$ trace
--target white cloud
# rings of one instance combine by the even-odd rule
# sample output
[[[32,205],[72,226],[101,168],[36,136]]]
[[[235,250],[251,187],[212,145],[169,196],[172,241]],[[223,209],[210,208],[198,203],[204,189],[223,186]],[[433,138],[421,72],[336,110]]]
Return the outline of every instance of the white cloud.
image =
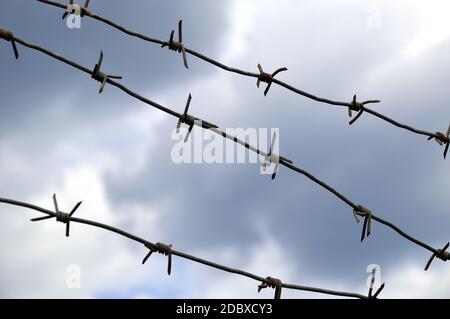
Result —
[[[390,267],[393,271],[384,272],[385,274],[381,281],[386,281],[386,286],[379,298],[397,298],[401,299],[412,298],[416,299],[431,298],[449,298],[450,292],[450,272],[448,265],[437,259],[436,259],[428,271],[424,272],[424,264],[419,264],[411,262],[402,262],[396,265]]]
[[[443,0],[437,0],[427,3],[420,1],[415,2],[414,5],[415,9],[420,12],[417,23],[420,27],[418,32],[406,48],[404,54],[409,57],[418,57],[424,51],[431,48],[435,45],[441,43],[450,37],[450,21],[448,18],[448,12],[450,12],[450,2]]]

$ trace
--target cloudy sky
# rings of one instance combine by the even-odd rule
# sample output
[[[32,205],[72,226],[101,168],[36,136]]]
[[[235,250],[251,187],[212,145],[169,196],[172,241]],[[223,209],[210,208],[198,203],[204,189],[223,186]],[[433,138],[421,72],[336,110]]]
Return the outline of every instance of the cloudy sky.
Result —
[[[10,44],[0,43],[0,181],[0,197],[26,201],[52,209],[52,193],[57,193],[61,210],[70,210],[77,201],[84,200],[76,215],[113,225],[155,242],[164,242],[181,251],[261,275],[278,277],[287,282],[366,294],[367,265],[374,264],[381,266],[381,280],[387,282],[382,298],[450,298],[450,265],[436,260],[427,273],[422,270],[431,253],[408,242],[384,226],[374,223],[370,239],[360,243],[361,224],[356,224],[350,208],[306,178],[282,167],[275,181],[260,173],[259,164],[175,164],[171,157],[175,119],[132,98],[110,85],[99,95],[99,84],[83,73],[35,51],[19,46],[20,60],[14,60]],[[450,240],[449,162],[442,159],[442,149],[437,144],[365,114],[350,128],[346,109],[317,103],[273,85],[266,98],[253,79],[228,73],[188,55],[190,70],[184,69],[180,55],[127,36],[95,20],[84,18],[80,29],[69,29],[61,18],[62,10],[30,0],[1,0],[0,5],[1,26],[12,30],[17,37],[46,47],[88,67],[93,67],[101,49],[104,53],[104,71],[124,76],[121,82],[150,99],[182,112],[188,93],[193,95],[190,112],[225,128],[279,128],[281,153],[360,204],[438,249]],[[256,72],[258,62],[268,71],[284,66],[289,68],[279,78],[302,89],[327,98],[349,101],[356,92],[361,99],[382,99],[375,109],[410,125],[432,131],[446,131],[450,120],[448,77],[450,73],[450,26],[448,1],[339,1],[247,0],[209,1],[119,1],[93,0],[90,7],[94,12],[139,32],[165,40],[180,18],[184,20],[184,38],[186,45],[227,64]],[[166,257],[154,255],[144,267],[140,264],[147,251],[143,246],[107,232],[77,224],[71,225],[71,238],[64,237],[64,226],[52,220],[34,224],[28,221],[37,213],[1,204],[0,209],[0,296],[34,298],[272,298],[273,292],[269,288],[257,295],[257,282],[175,258],[171,277],[166,275]],[[284,290],[284,298],[314,298],[327,296]],[[80,270],[80,288],[66,284],[76,270]]]

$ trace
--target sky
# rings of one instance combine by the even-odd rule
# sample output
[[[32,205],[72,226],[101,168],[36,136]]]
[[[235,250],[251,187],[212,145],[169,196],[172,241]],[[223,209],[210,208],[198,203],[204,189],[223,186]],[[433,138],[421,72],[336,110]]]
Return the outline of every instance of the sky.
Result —
[[[21,200],[52,209],[52,194],[57,193],[60,210],[69,211],[79,200],[83,201],[75,216],[109,224],[154,242],[172,244],[174,249],[260,275],[277,277],[289,283],[367,294],[368,265],[379,265],[386,287],[381,298],[450,298],[450,265],[437,259],[427,272],[422,271],[431,253],[409,242],[381,224],[373,223],[371,237],[360,243],[361,224],[357,224],[349,207],[308,179],[282,167],[274,181],[260,172],[259,164],[176,164],[171,157],[176,119],[137,101],[109,84],[99,96],[99,84],[85,74],[40,53],[18,45],[20,59],[15,61],[10,44],[0,41],[0,197]],[[189,112],[225,128],[279,129],[280,152],[302,168],[330,184],[351,199],[432,246],[441,249],[449,240],[450,172],[439,145],[366,114],[349,127],[347,109],[318,103],[273,85],[266,98],[254,79],[229,73],[188,55],[189,71],[183,67],[181,55],[131,37],[90,18],[81,19],[81,29],[70,29],[61,18],[63,10],[30,0],[0,1],[0,26],[11,30],[17,37],[42,46],[90,68],[96,64],[100,50],[104,51],[103,71],[124,76],[120,82],[144,96],[182,113],[189,92],[193,97]],[[186,46],[234,67],[256,72],[258,62],[269,72],[285,65],[288,69],[276,78],[319,96],[348,102],[355,93],[361,100],[381,99],[374,109],[400,121],[428,131],[446,131],[450,118],[448,79],[450,72],[450,26],[448,1],[317,0],[313,1],[274,0],[184,1],[117,1],[93,0],[89,6],[93,12],[134,30],[164,40],[182,19]],[[72,223],[70,239],[65,237],[63,225],[52,220],[34,223],[28,221],[39,213],[0,204],[0,298],[271,298],[274,292],[268,288],[257,294],[257,282],[174,257],[172,275],[167,277],[165,256],[153,255],[145,265],[140,264],[148,250],[144,246],[98,229]],[[329,296],[284,289],[284,298],[325,298]]]

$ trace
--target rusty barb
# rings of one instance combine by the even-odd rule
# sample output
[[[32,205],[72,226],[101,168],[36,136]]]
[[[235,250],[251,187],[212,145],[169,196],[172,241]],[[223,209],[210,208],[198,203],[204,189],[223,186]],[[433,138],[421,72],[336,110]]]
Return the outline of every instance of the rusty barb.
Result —
[[[122,77],[120,76],[116,76],[107,74],[100,71],[102,62],[103,60],[103,52],[101,51],[98,62],[93,69],[91,77],[96,80],[100,82],[101,84],[99,91],[99,95],[103,92],[105,85],[109,78],[114,79],[122,79]]]
[[[267,288],[271,288],[275,289],[274,299],[281,299],[282,285],[282,281],[279,279],[272,277],[268,276],[258,287],[258,293],[263,289]]]
[[[179,40],[177,41],[174,40],[174,30],[172,30],[170,36],[169,41],[162,44],[161,48],[168,46],[169,50],[175,51],[181,53],[182,53],[184,65],[187,69],[189,69],[187,61],[186,53],[185,48],[183,42],[182,24],[182,20],[179,20],[178,27],[178,36]]]
[[[263,171],[266,171],[267,167],[271,165],[271,164],[275,164],[275,166],[273,170],[271,178],[274,180],[278,171],[280,163],[280,161],[283,161],[292,164],[294,163],[290,160],[284,157],[282,157],[278,154],[274,152],[276,140],[277,136],[276,137],[276,132],[274,132],[272,138],[271,146],[270,147],[269,151],[266,156],[265,156],[262,164],[261,165]]]
[[[169,276],[171,274],[172,262],[172,245],[167,245],[159,242],[155,244],[146,241],[145,246],[150,250],[149,252],[144,258],[142,262],[142,264],[146,264],[145,263],[154,252],[155,252],[168,256],[168,259],[167,272]]]
[[[54,215],[52,215],[41,217],[31,219],[32,222],[35,222],[53,218],[56,218],[56,221],[59,222],[66,224],[66,237],[69,237],[70,233],[70,221],[72,216],[82,203],[82,201],[78,202],[73,208],[70,213],[65,213],[59,210],[58,204],[57,201],[56,194],[53,195],[53,199],[55,210],[55,211]]]
[[[358,103],[356,93],[353,97],[353,99],[348,108],[348,114],[351,119],[352,117],[352,111],[354,111],[358,112],[358,113],[355,118],[354,118],[349,122],[349,126],[356,122],[363,113],[365,110],[365,106],[366,104],[379,103],[382,101],[378,100],[370,100],[362,102],[359,102]]]
[[[278,73],[289,70],[285,67],[283,67],[278,69],[274,72],[271,74],[264,72],[263,68],[262,68],[261,64],[258,64],[257,66],[259,70],[260,73],[257,79],[257,83],[256,84],[259,89],[259,87],[261,82],[263,82],[268,83],[268,84],[264,92],[264,96],[266,96],[272,84],[274,78]]]
[[[376,272],[377,267],[374,267],[371,274],[371,278],[369,290],[368,295],[368,299],[377,299],[377,298],[384,288],[385,287],[385,283],[384,283],[379,287],[375,293],[376,294],[373,294],[374,284],[375,284]]]
[[[189,109],[192,98],[192,94],[189,94],[184,111],[181,117],[179,117],[176,127],[176,133],[178,134],[180,131],[181,123],[188,125],[188,131],[185,136],[184,140],[185,144],[188,140],[194,126],[195,125],[199,126],[206,129],[214,128],[218,128],[218,126],[188,114]]]
[[[75,5],[73,0],[70,0],[65,12],[63,13],[62,18],[63,20],[70,14],[80,15],[82,17],[88,12],[89,0],[85,0],[83,7],[81,7],[77,4],[76,3]]]
[[[9,30],[2,28],[0,28],[0,38],[6,40],[7,42],[11,42],[14,54],[16,59],[20,58],[19,57],[19,54],[16,46],[15,39],[13,33]]]
[[[434,133],[437,135],[434,138],[439,145],[445,145],[444,153],[443,154],[445,160],[449,148],[450,142],[450,124],[449,126],[446,134],[442,133],[443,132],[438,132]],[[433,136],[431,136],[427,139],[429,140],[433,139]]]
[[[364,221],[361,236],[361,243],[367,237],[371,234],[372,212],[367,208],[361,205],[358,205],[355,209],[354,207],[353,213],[357,223],[361,222],[360,221],[358,216],[363,217],[364,217]]]
[[[447,251],[446,251],[450,244],[450,243],[447,243],[442,249],[438,249],[438,251],[432,254],[426,265],[424,270],[427,271],[435,258],[436,257],[444,261],[450,260],[450,253]]]

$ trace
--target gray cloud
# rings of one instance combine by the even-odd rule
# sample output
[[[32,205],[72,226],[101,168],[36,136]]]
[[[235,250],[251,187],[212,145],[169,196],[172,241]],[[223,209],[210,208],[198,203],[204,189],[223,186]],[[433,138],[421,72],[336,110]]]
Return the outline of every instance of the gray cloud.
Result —
[[[159,212],[157,241],[171,242],[180,250],[199,251],[207,257],[230,247],[243,254],[232,261],[237,265],[249,266],[248,256],[255,254],[261,242],[261,232],[273,238],[289,258],[289,264],[300,269],[294,277],[313,285],[319,277],[323,284],[347,283],[349,288],[360,287],[366,277],[365,266],[376,262],[390,273],[406,259],[418,264],[425,263],[429,254],[378,224],[374,225],[371,237],[361,245],[359,241],[361,225],[355,224],[351,209],[304,177],[282,168],[274,182],[268,176],[260,175],[258,165],[175,165],[170,158],[170,135],[177,121],[164,116],[161,121],[153,121],[156,112],[148,111],[150,137],[139,135],[144,129],[130,129],[123,114],[142,114],[138,103],[109,86],[101,97],[96,94],[97,84],[49,59],[21,49],[25,57],[16,62],[6,56],[2,60],[12,77],[0,77],[7,98],[2,98],[2,153],[12,149],[23,163],[39,169],[27,168],[34,178],[19,177],[17,182],[1,185],[2,191],[13,196],[33,193],[39,180],[51,187],[61,174],[54,169],[87,162],[103,167],[102,151],[119,162],[101,175],[107,201],[114,209],[113,216],[122,216],[130,206],[155,207]],[[191,70],[185,71],[181,64],[181,57],[127,37],[98,23],[87,20],[80,31],[68,31],[59,19],[59,11],[33,2],[25,12],[29,18],[41,12],[40,27],[32,28],[16,17],[22,12],[12,0],[9,9],[13,15],[1,20],[21,37],[44,44],[87,65],[94,63],[100,47],[106,52],[105,69],[127,76],[122,82],[181,111],[188,91],[193,93],[192,112],[223,127],[280,127],[281,151],[300,166],[328,182],[356,202],[369,207],[376,213],[436,247],[447,241],[448,174],[438,146],[365,114],[354,126],[348,127],[346,110],[316,103],[273,86],[267,98],[255,86],[254,80],[217,72],[213,67],[190,58]],[[285,1],[275,6],[267,2],[254,12],[249,29],[241,31],[246,50],[231,63],[251,70],[260,61],[268,71],[284,65],[290,69],[279,77],[319,95],[349,101],[355,92],[362,98],[380,98],[384,102],[373,107],[405,122],[430,130],[444,130],[448,124],[447,91],[444,86],[450,65],[446,62],[450,45],[448,40],[430,47],[417,58],[404,58],[403,51],[419,31],[416,11],[400,23],[397,19],[404,16],[396,5],[382,4],[382,27],[377,30],[366,29],[366,5],[296,4],[290,11]],[[120,4],[95,2],[93,10],[133,28],[164,39],[182,15],[185,21],[186,42],[216,58],[222,56],[218,38],[227,36],[233,26],[229,22],[235,8],[222,2],[219,7],[202,1],[186,4],[182,1],[153,3],[146,10],[137,1],[118,11]],[[60,144],[78,152],[73,164],[61,163]],[[134,229],[139,222],[133,216],[123,218],[121,225]],[[184,294],[160,287],[150,293],[165,296]],[[144,228],[142,235],[155,237],[154,227]],[[8,161],[4,160],[2,174],[9,177]],[[107,297],[121,292],[103,292]],[[38,31],[43,29],[52,32],[52,36]],[[60,110],[54,106],[65,100]],[[55,88],[58,93],[54,94],[47,88]],[[143,72],[143,62],[149,69]]]

